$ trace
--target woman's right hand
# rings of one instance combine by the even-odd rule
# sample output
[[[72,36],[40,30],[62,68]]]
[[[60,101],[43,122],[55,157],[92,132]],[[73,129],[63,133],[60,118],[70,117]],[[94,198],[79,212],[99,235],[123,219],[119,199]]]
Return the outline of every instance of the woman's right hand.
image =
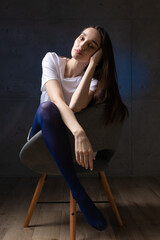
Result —
[[[100,48],[100,49],[96,51],[92,57],[90,58],[90,62],[96,64],[97,66],[102,58],[103,52],[102,53],[102,48]]]
[[[90,170],[93,170],[93,160],[95,160],[95,158],[93,150],[89,140],[84,131],[80,131],[74,135],[75,137],[75,155],[77,163],[83,167],[87,168],[86,169],[90,168]]]

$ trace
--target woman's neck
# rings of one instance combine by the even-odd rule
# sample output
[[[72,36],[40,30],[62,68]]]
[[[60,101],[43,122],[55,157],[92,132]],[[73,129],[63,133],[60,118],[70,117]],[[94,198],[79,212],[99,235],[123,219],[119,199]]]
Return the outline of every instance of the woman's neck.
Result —
[[[85,67],[89,64],[82,62],[80,62],[73,58],[69,59],[68,59],[66,63],[64,74],[64,77],[75,77],[83,74],[83,73],[85,69]]]

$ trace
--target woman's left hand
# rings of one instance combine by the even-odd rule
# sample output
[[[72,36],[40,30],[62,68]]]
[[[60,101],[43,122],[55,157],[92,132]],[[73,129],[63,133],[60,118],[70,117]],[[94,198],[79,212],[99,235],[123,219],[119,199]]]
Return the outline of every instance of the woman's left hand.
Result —
[[[87,168],[86,169],[90,168],[90,170],[93,170],[93,161],[95,158],[94,154],[93,149],[89,140],[85,132],[83,131],[79,131],[81,132],[75,133],[75,155],[77,163],[83,167]]]
[[[102,53],[102,48],[99,49],[99,50],[95,52],[93,56],[90,58],[90,62],[94,63],[94,64],[98,65],[102,57],[103,51]]]

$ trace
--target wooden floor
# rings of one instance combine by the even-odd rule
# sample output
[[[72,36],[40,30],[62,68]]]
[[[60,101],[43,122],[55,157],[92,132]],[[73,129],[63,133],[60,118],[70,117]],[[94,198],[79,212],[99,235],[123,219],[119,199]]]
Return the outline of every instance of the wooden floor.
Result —
[[[114,196],[124,224],[124,227],[119,227],[109,204],[105,202],[107,199],[100,181],[98,177],[94,178],[82,177],[80,179],[86,190],[94,201],[103,201],[100,203],[95,203],[103,213],[108,223],[108,227],[105,231],[99,232],[88,225],[85,221],[83,216],[77,206],[77,221],[76,240],[156,240],[160,240],[160,177],[118,178],[108,178]],[[0,178],[0,240],[69,240],[69,202],[69,192],[66,184],[61,177],[56,177],[54,178],[48,177],[40,197],[39,202],[36,207],[35,211],[31,220],[29,228],[23,228],[23,225],[29,204],[38,180],[38,178]],[[41,202],[46,202],[45,204]]]

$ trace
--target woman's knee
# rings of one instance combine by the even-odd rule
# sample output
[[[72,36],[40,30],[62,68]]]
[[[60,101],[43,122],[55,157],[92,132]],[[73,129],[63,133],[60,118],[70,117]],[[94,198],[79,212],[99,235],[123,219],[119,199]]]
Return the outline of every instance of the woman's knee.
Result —
[[[39,113],[42,119],[43,118],[44,120],[48,120],[48,121],[56,117],[60,117],[60,113],[58,108],[57,108],[56,104],[52,103],[54,102],[46,101],[48,102],[44,102],[40,104],[39,109]]]

